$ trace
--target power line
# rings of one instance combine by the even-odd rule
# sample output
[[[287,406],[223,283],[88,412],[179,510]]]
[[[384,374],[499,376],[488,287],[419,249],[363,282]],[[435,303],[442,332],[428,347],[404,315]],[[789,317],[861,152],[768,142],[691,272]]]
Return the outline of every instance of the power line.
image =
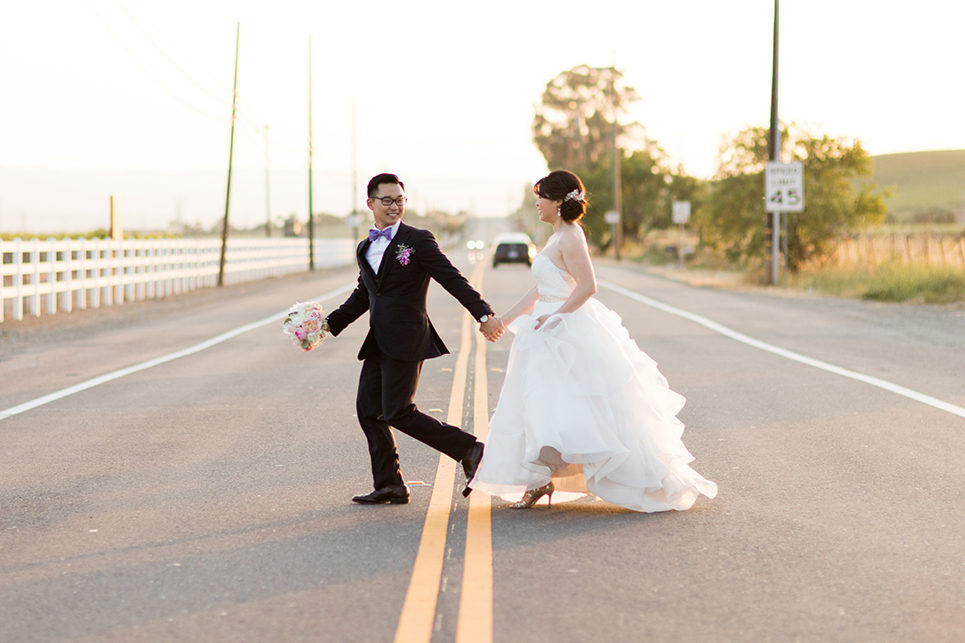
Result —
[[[87,5],[104,26],[108,32],[125,52],[145,74],[149,78],[157,85],[178,102],[195,112],[206,117],[222,121],[226,118],[222,115],[216,115],[199,108],[188,102],[171,89],[163,82],[145,65],[141,61],[122,40],[99,11],[94,6],[90,0],[86,0]]]
[[[153,72],[134,52],[90,0],[85,0],[88,6],[116,42],[147,77],[167,94],[188,109],[205,117],[224,123],[227,118],[223,115],[218,115],[198,107],[172,89]],[[182,76],[193,85],[215,100],[223,107],[230,104],[215,94],[210,88],[190,74],[170,55],[162,47],[119,0],[114,1],[136,28],[142,37]],[[239,109],[235,115],[235,124],[244,126],[242,132],[253,141],[263,142],[263,126],[270,124],[266,118],[259,118],[258,113],[251,117],[245,115],[245,109]],[[288,138],[284,134],[272,138],[271,148],[284,150],[288,153],[306,153],[305,143]]]
[[[223,105],[227,105],[222,96],[216,94],[186,71],[169,55],[165,51],[139,22],[135,18],[120,0],[115,0],[116,3],[128,18],[141,33],[144,37],[184,78]]]
[[[114,1],[142,35],[158,52],[165,60],[193,85],[216,100],[226,109],[231,104],[216,94],[204,83],[196,78],[186,70],[171,56],[165,50],[133,14],[126,8],[121,0]],[[243,125],[247,128],[245,132],[253,140],[262,141],[263,129],[269,120],[251,109],[249,102],[247,110],[254,115],[250,117],[245,115],[242,109],[236,115],[236,124]],[[294,152],[305,152],[304,144],[286,140],[284,135],[279,139],[277,135],[271,146]],[[243,96],[239,94],[239,99]]]

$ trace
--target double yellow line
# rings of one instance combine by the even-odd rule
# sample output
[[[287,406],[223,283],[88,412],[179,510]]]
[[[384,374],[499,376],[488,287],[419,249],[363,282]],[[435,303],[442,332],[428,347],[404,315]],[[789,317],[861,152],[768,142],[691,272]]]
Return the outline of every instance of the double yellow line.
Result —
[[[444,562],[446,539],[456,473],[456,461],[441,453],[418,551],[395,637],[395,643],[429,642],[432,635]],[[490,643],[493,638],[493,577],[490,500],[488,495],[477,493],[470,495],[462,586],[456,634],[457,643]],[[471,317],[466,313],[463,318],[460,347],[457,357],[447,417],[447,423],[460,425],[465,399],[465,386],[473,330]],[[477,332],[474,368],[473,425],[476,438],[485,441],[488,430],[488,394],[486,360],[486,339]],[[479,262],[473,272],[471,280],[480,291],[484,264]]]

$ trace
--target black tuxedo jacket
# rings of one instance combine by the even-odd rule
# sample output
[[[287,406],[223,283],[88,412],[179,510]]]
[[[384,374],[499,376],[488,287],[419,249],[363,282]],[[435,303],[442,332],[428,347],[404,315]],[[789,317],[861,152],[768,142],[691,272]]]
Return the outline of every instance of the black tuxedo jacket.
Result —
[[[336,336],[368,310],[370,329],[357,356],[364,360],[376,348],[393,359],[417,361],[439,356],[449,352],[427,317],[426,299],[430,278],[436,281],[468,310],[474,319],[493,314],[492,309],[442,252],[430,231],[412,227],[403,222],[384,253],[378,273],[374,273],[365,257],[370,241],[366,238],[357,246],[357,260],[360,271],[357,287],[343,304],[327,316],[331,333]]]

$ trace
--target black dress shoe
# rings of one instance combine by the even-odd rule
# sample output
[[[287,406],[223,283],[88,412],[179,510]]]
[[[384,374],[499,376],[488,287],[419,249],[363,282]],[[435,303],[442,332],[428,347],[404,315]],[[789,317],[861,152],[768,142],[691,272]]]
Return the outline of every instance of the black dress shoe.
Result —
[[[368,494],[353,497],[352,501],[361,504],[405,504],[409,502],[409,495],[408,488],[404,485],[399,486],[391,486],[378,489]]]
[[[461,463],[463,467],[466,478],[466,486],[462,492],[464,497],[468,497],[472,490],[468,485],[475,475],[482,458],[484,449],[484,443],[477,441],[472,448],[467,456],[462,459]]]

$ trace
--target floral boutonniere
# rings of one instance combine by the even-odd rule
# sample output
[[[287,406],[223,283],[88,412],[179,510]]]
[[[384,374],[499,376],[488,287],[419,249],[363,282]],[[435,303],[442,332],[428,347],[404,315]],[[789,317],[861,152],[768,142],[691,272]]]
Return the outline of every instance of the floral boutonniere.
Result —
[[[404,244],[400,244],[397,249],[396,258],[402,266],[408,265],[411,261],[414,250],[410,247]]]

